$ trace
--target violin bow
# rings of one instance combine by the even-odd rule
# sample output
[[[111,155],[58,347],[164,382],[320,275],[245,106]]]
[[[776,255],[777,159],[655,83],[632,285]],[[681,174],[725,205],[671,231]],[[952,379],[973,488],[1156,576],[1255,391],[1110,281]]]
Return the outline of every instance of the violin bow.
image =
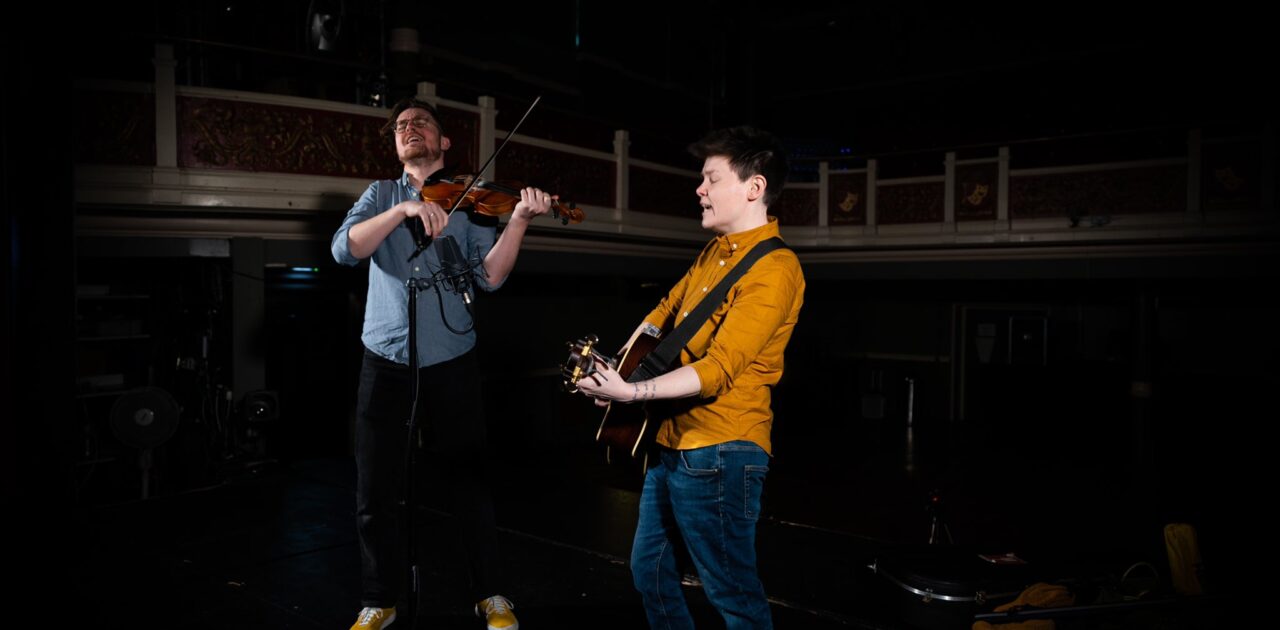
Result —
[[[451,216],[454,211],[460,206],[462,202],[478,183],[480,174],[488,168],[502,151],[542,98],[539,94],[530,105],[519,121],[508,133],[499,147],[493,151],[485,162],[469,179],[468,186],[458,197],[452,207],[448,210],[447,215]],[[429,244],[431,239],[427,238],[417,242],[415,250],[407,260],[411,261],[424,251]]]
[[[468,193],[472,191],[479,181],[479,177],[492,163],[505,147],[532,111],[540,101],[542,95],[538,95],[534,100],[518,122],[506,136],[500,146],[494,151],[480,168],[470,177],[470,181],[467,187],[449,210],[450,215],[458,208]]]

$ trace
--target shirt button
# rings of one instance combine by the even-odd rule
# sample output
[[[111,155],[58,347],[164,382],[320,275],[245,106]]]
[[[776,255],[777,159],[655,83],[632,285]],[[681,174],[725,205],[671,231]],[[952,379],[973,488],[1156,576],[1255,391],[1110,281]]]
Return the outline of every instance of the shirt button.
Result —
[[[732,243],[730,248],[736,250],[738,246],[737,243]]]
[[[684,312],[682,316],[688,318],[686,317],[690,314],[688,312]]]
[[[724,266],[725,265],[725,261],[722,260],[718,262],[720,266]]]
[[[703,287],[702,290],[702,292],[706,292],[708,291],[708,287]]]
[[[418,267],[414,267],[414,271],[417,272],[421,271],[420,270],[420,268]]]

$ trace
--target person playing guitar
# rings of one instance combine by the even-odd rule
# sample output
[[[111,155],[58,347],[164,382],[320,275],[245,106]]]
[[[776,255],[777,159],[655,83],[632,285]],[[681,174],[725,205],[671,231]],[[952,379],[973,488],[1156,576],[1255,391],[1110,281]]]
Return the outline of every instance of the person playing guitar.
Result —
[[[701,226],[716,233],[688,271],[628,339],[619,374],[618,366],[595,355],[590,370],[577,370],[575,388],[615,413],[618,406],[665,399],[669,404],[649,409],[657,445],[646,471],[631,561],[632,572],[652,627],[693,627],[682,592],[672,544],[681,539],[689,550],[708,597],[731,628],[771,628],[770,609],[756,571],[755,533],[763,482],[771,454],[771,391],[783,373],[783,355],[802,306],[805,283],[797,255],[781,245],[776,217],[768,216],[768,208],[778,201],[787,175],[786,153],[775,136],[752,127],[716,130],[688,148],[694,156],[704,160],[701,183],[696,190],[702,211]],[[638,339],[671,329],[678,340],[679,325],[688,318],[695,328],[672,365],[641,373],[629,371]],[[725,295],[702,322],[690,317],[705,296]],[[719,284],[741,264],[746,271],[724,291]],[[759,245],[766,254],[748,254]]]

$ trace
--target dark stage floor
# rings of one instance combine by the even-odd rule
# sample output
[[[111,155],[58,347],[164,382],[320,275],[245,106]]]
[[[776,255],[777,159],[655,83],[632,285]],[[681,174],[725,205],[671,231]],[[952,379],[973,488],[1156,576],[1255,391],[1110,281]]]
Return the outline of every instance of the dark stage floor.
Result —
[[[778,628],[911,628],[913,610],[924,605],[867,568],[869,564],[927,541],[931,522],[925,497],[932,486],[945,492],[945,521],[963,554],[1014,552],[1031,562],[1023,580],[1065,581],[1078,591],[1081,602],[1125,602],[1124,596],[1151,589],[1146,609],[1094,610],[1057,620],[1060,628],[1187,628],[1219,626],[1231,598],[1162,603],[1168,568],[1159,518],[1145,514],[1123,489],[1071,485],[1084,474],[1077,468],[1055,475],[1059,463],[978,450],[962,435],[914,436],[895,428],[863,429],[827,444],[793,444],[778,453],[771,470],[759,532],[761,570]],[[77,508],[69,529],[57,538],[70,572],[54,569],[57,581],[69,577],[73,593],[64,613],[93,628],[347,628],[359,607],[359,564],[354,525],[354,467],[349,457],[262,462],[229,467],[219,484],[206,489],[136,501]],[[637,505],[634,479],[603,467],[595,451],[583,445],[524,449],[498,439],[495,450],[501,552],[522,628],[644,628],[643,614],[626,565]],[[482,628],[463,599],[463,573],[446,533],[447,515],[433,508],[430,495],[422,513],[426,579],[420,628]],[[724,627],[695,584],[686,589],[701,628]],[[1216,530],[1205,530],[1207,559]]]

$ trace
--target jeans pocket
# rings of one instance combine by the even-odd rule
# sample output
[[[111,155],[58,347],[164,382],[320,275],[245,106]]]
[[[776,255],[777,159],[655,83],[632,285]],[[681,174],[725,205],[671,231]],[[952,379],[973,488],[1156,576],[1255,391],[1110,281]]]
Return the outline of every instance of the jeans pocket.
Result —
[[[744,470],[744,517],[754,521],[758,519],[761,511],[761,502],[764,482],[769,466],[745,465]]]
[[[687,473],[696,476],[716,475],[720,472],[721,465],[718,445],[706,447],[679,451],[681,461]]]

